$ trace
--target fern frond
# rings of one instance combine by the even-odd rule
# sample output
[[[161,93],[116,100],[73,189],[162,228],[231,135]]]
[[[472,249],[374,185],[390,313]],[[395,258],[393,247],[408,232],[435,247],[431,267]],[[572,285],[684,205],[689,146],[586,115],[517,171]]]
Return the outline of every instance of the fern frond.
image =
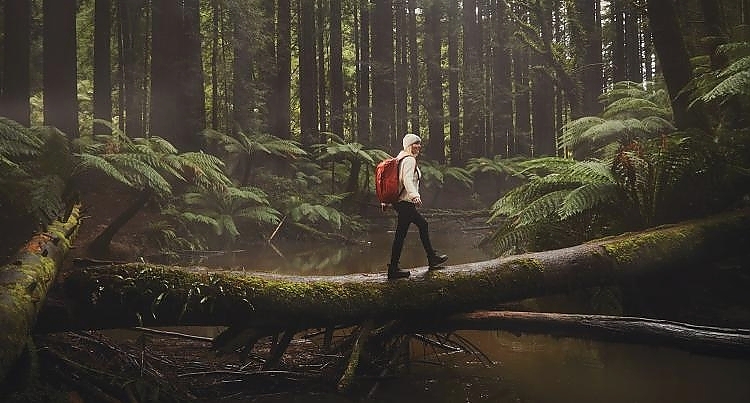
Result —
[[[671,114],[669,110],[658,105],[646,99],[636,98],[622,98],[612,103],[603,110],[602,117],[605,119],[629,119],[631,118],[642,119],[649,116],[657,116],[663,118],[668,118]]]
[[[0,116],[0,155],[10,159],[21,156],[33,156],[37,155],[44,142],[40,137],[16,121]]]
[[[619,187],[613,182],[595,182],[593,183],[587,183],[579,187],[568,193],[557,212],[561,220],[567,219],[582,212],[596,209],[603,205],[612,205],[617,203],[620,199]]]
[[[281,213],[277,210],[269,206],[258,206],[241,209],[234,214],[239,219],[248,220],[254,223],[261,223],[274,225],[279,223]]]
[[[511,216],[514,225],[519,226],[526,226],[543,221],[549,221],[549,216],[556,213],[571,190],[565,189],[548,193],[534,200],[515,216]]]
[[[558,149],[569,148],[575,149],[581,144],[588,141],[588,138],[583,135],[593,127],[603,124],[606,120],[599,117],[588,116],[576,119],[564,125],[562,129],[562,134],[558,141]]]
[[[141,160],[142,155],[126,154],[111,154],[107,158],[124,176],[128,178],[129,182],[137,186],[141,186],[152,190],[163,195],[169,195],[172,191],[172,187],[170,183],[150,164]]]
[[[103,173],[113,179],[130,187],[136,186],[128,180],[115,166],[106,159],[98,155],[84,153],[74,155],[79,158],[79,164],[75,171],[80,172],[89,169],[95,169]]]
[[[725,99],[729,97],[742,95],[746,96],[750,95],[750,68],[739,71],[730,75],[718,84],[707,93],[700,98],[705,102],[711,102],[718,99]]]
[[[507,226],[497,230],[490,236],[486,242],[490,242],[496,255],[500,256],[512,253],[525,252],[528,248],[526,247],[533,239],[538,228],[531,226]]]

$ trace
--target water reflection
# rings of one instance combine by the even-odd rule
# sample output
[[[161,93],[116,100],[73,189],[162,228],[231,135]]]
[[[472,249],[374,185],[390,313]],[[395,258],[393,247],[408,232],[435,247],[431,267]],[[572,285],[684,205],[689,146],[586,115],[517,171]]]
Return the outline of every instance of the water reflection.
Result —
[[[257,245],[248,250],[207,257],[200,264],[213,267],[239,268],[246,270],[298,275],[334,275],[384,272],[389,259],[393,235],[393,231],[382,230],[369,233],[366,239],[351,243],[309,242],[303,244],[279,241],[266,245]],[[436,248],[449,254],[448,264],[454,264],[485,260],[489,258],[488,254],[477,247],[480,235],[475,231],[432,231],[431,239]],[[406,239],[400,263],[402,267],[419,267],[428,264],[416,230],[412,228]]]
[[[433,363],[415,363],[405,374],[382,385],[378,394],[378,400],[454,402],[571,402],[582,403],[617,402],[662,403],[666,402],[695,403],[733,403],[750,402],[750,361],[726,359],[691,354],[673,349],[532,335],[517,336],[505,332],[461,331],[461,335],[472,340],[495,364],[488,368],[476,360],[467,360],[467,355],[455,354],[437,357],[426,354],[425,359]],[[412,349],[418,354],[423,348],[415,342]]]

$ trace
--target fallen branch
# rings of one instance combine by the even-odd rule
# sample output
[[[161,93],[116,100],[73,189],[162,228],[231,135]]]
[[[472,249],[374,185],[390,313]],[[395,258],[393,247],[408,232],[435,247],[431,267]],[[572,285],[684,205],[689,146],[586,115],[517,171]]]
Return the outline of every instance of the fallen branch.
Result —
[[[457,329],[468,330],[500,330],[522,333],[545,334],[561,337],[572,337],[617,342],[631,343],[678,348],[690,352],[738,358],[750,358],[750,330],[696,325],[666,320],[644,318],[600,315],[548,313],[505,311],[478,311],[476,312],[453,315],[437,321],[408,323],[409,327],[400,329],[406,333],[417,329],[423,332],[427,329],[436,331]]]

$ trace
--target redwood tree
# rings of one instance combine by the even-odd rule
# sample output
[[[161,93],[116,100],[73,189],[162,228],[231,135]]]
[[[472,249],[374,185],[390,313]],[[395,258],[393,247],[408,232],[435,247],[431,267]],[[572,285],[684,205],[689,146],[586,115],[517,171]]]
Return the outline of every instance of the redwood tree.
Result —
[[[94,37],[94,83],[93,106],[93,118],[108,121],[112,120],[112,87],[111,60],[112,5],[110,0],[96,0],[95,4]],[[98,124],[94,124],[93,128],[94,134],[106,134],[110,132],[109,128],[105,125]]]
[[[427,144],[426,155],[431,159],[444,163],[445,159],[444,150],[445,146],[444,133],[444,124],[443,79],[441,63],[442,33],[441,25],[442,9],[440,0],[428,0],[425,11],[425,37],[423,45],[427,76],[427,87],[426,106],[428,122],[429,143]]]
[[[56,127],[71,137],[78,137],[79,132],[78,121],[76,35],[76,0],[43,0],[43,62],[44,112],[44,124]]]
[[[4,51],[3,56],[2,88],[0,88],[0,116],[4,116],[14,120],[27,127],[30,123],[30,106],[29,102],[30,88],[30,40],[31,18],[31,0],[5,1],[4,12],[5,16],[4,23]]]

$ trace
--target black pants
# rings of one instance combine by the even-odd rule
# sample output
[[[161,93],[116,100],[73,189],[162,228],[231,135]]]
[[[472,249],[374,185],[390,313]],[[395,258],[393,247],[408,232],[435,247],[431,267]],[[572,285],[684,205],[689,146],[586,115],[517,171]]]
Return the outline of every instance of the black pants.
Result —
[[[400,201],[392,205],[398,214],[397,218],[397,222],[394,240],[392,246],[390,265],[394,267],[398,265],[406,236],[411,223],[415,223],[419,230],[419,235],[423,246],[428,258],[435,254],[430,241],[428,229],[428,223],[424,217],[417,211],[415,204],[407,201]]]

